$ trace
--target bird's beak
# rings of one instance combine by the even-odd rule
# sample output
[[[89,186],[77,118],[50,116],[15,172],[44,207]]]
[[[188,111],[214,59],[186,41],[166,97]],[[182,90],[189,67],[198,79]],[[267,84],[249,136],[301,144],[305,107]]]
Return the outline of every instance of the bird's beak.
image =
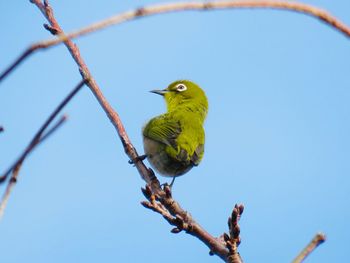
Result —
[[[152,90],[149,92],[153,93],[163,96],[169,91],[165,90]]]

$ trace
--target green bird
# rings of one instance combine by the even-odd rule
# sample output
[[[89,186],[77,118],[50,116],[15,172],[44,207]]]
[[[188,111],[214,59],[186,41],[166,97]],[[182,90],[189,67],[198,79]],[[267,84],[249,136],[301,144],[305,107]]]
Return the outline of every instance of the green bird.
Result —
[[[145,154],[152,167],[162,175],[169,177],[173,177],[172,185],[176,177],[184,174],[190,170],[193,166],[197,166],[203,158],[204,151],[205,135],[203,126],[208,110],[208,101],[204,92],[198,85],[191,81],[187,80],[179,80],[170,84],[166,89],[160,90],[152,90],[151,92],[158,94],[164,97],[167,108],[167,112],[151,119],[143,128],[143,138]]]

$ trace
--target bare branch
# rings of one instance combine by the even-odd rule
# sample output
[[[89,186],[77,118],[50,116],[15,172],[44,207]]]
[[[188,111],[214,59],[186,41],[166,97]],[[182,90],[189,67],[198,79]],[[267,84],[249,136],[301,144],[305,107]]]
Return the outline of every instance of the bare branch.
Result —
[[[123,23],[127,21],[142,17],[173,12],[186,11],[205,11],[209,10],[259,8],[266,8],[292,11],[309,15],[321,20],[338,31],[342,32],[345,36],[350,37],[350,28],[342,22],[324,10],[313,6],[293,1],[263,0],[254,0],[250,1],[244,0],[232,0],[230,1],[219,1],[174,3],[158,4],[147,7],[143,7],[133,10],[118,14],[109,18],[93,24],[81,29],[66,35],[61,35],[59,39],[45,41],[41,42],[46,46],[50,46],[55,45],[69,38],[70,39],[85,35],[107,27],[109,26]]]
[[[12,171],[12,175],[7,186],[3,196],[0,202],[0,219],[3,217],[4,211],[8,202],[8,200],[13,188],[15,185],[17,181],[18,175],[23,163],[25,157],[23,154],[24,158],[20,159],[14,164],[14,168],[10,171]],[[66,120],[66,116],[63,116],[45,135],[30,148],[30,144],[28,147],[24,152],[27,152],[28,149],[30,149],[26,156],[40,143],[42,142],[56,131]]]
[[[300,263],[304,261],[309,254],[313,252],[316,248],[326,240],[326,236],[322,233],[319,233],[315,235],[315,236],[310,242],[301,252],[293,261],[292,263]]]
[[[27,147],[14,164],[10,166],[10,167],[0,178],[0,184],[4,182],[12,171],[20,164],[22,163],[27,156],[35,147],[40,141],[41,140],[46,138],[52,131],[52,130],[47,132],[46,135],[43,135],[45,131],[54,119],[68,102],[71,100],[84,85],[85,84],[85,80],[81,80],[78,84],[67,96],[58,106],[45,122],[39,130],[35,135]],[[59,125],[59,123],[55,125],[55,126]]]
[[[143,194],[149,200],[141,203],[144,207],[158,213],[162,215],[170,225],[175,226],[171,231],[171,232],[176,234],[182,232],[180,231],[185,231],[186,233],[196,237],[204,243],[210,250],[210,255],[216,254],[222,259],[227,262],[232,262],[227,260],[229,259],[230,252],[225,243],[225,241],[219,238],[216,238],[211,235],[193,219],[193,217],[186,211],[173,199],[170,187],[166,184],[159,194],[154,193],[150,187],[146,184],[146,188],[142,190]]]
[[[41,143],[43,142],[49,137],[63,124],[67,121],[68,117],[66,114],[64,114],[49,130],[42,134],[42,136],[40,138],[39,143]]]
[[[163,217],[170,225],[175,226],[170,232],[177,234],[183,231],[201,240],[210,250],[210,255],[217,255],[226,262],[231,263],[241,263],[243,262],[238,251],[238,247],[241,241],[240,236],[240,229],[238,222],[244,210],[244,206],[236,204],[228,221],[229,231],[229,235],[225,233],[219,238],[216,238],[211,235],[197,223],[187,211],[183,210],[180,206],[172,197],[171,189],[168,185],[164,185],[162,197],[153,193],[151,188],[147,185],[142,191],[144,195],[148,200],[141,203],[144,207],[162,215]]]
[[[147,182],[147,188],[143,191],[149,202],[141,203],[146,207],[161,214],[170,224],[175,226],[172,231],[174,234],[183,231],[197,237],[210,248],[211,254],[215,254],[227,262],[241,262],[237,249],[240,242],[238,221],[243,211],[243,206],[236,206],[230,219],[230,235],[224,235],[224,240],[212,236],[195,221],[190,214],[183,210],[177,202],[172,197],[171,192],[169,187],[161,188],[159,182],[152,171],[145,166],[131,142],[120,119],[119,115],[115,112],[102,93],[96,82],[91,75],[87,66],[80,55],[79,48],[70,40],[72,38],[98,30],[113,24],[119,24],[123,22],[145,16],[170,12],[190,10],[200,10],[234,8],[245,8],[252,7],[285,9],[305,13],[317,17],[346,34],[350,36],[348,28],[324,11],[305,5],[293,2],[271,1],[234,1],[222,2],[224,1],[201,3],[182,3],[159,5],[139,9],[121,14],[71,34],[66,35],[60,27],[54,16],[53,11],[49,5],[47,0],[43,3],[38,0],[31,0],[41,11],[50,23],[44,27],[54,35],[57,34],[57,39],[38,43],[47,47],[63,42],[66,46],[79,67],[80,72],[83,78],[97,99],[117,131],[124,148],[125,152],[133,162],[142,178]]]
[[[241,0],[219,1],[197,2],[169,3],[152,5],[121,13],[73,32],[66,34],[61,30],[53,17],[53,12],[47,1],[42,2],[38,0],[31,0],[42,12],[50,23],[50,25],[44,24],[45,28],[55,35],[57,35],[57,38],[39,42],[26,49],[21,56],[0,75],[0,82],[15,68],[26,58],[38,49],[44,49],[75,38],[103,29],[110,26],[119,24],[142,17],[173,12],[188,11],[203,11],[212,10],[254,8],[266,8],[291,11],[308,15],[317,18],[342,33],[347,37],[350,37],[350,27],[326,11],[316,7],[309,5],[292,1],[268,0]]]
[[[152,171],[147,168],[139,157],[139,156],[135,148],[132,144],[129,138],[118,114],[112,107],[104,96],[95,80],[91,75],[89,70],[85,62],[80,54],[79,48],[69,39],[65,39],[64,43],[68,49],[73,58],[79,67],[80,72],[84,79],[86,79],[86,83],[95,96],[98,101],[117,131],[124,148],[125,152],[128,156],[133,161],[141,176],[147,183],[152,186],[153,191],[160,192],[161,190],[159,182]],[[31,0],[41,11],[47,19],[51,27],[55,29],[60,35],[64,34],[64,33],[54,16],[53,11],[47,0],[44,4],[39,0]]]

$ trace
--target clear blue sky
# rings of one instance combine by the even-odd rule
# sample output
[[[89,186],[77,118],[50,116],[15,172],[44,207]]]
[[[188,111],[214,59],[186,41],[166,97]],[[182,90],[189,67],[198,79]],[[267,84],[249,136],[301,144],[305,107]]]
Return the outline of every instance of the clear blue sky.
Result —
[[[212,234],[218,236],[227,230],[227,219],[235,203],[243,203],[246,207],[241,223],[241,255],[246,262],[290,262],[317,231],[324,231],[329,240],[307,259],[308,263],[345,262],[348,257],[350,210],[350,105],[350,40],[317,20],[303,15],[288,12],[265,10],[233,10],[201,13],[191,12],[156,16],[116,26],[77,40],[81,53],[107,98],[119,113],[135,146],[142,153],[141,127],[148,119],[165,111],[163,99],[147,91],[164,87],[175,79],[188,78],[200,84],[208,95],[210,106],[206,127],[206,153],[201,165],[176,181],[173,192],[176,199]],[[25,163],[0,225],[1,263],[34,262],[165,262],[221,262],[218,258],[209,256],[207,248],[194,238],[183,233],[176,235],[169,233],[171,227],[158,215],[143,208],[139,203],[143,198],[140,189],[144,184],[134,168],[130,166],[114,129],[89,90],[85,88],[64,111],[70,116],[69,122],[30,156]],[[0,137],[0,166],[3,171],[20,153],[49,114],[80,79],[77,68],[64,46],[59,46],[35,55],[25,62],[0,85],[0,123],[6,130]],[[0,70],[6,66],[31,43],[50,37],[41,25],[46,22],[41,13],[27,1],[2,1],[0,21],[1,37]],[[51,0],[52,5],[63,28],[69,31],[125,10],[157,2],[153,1],[85,1]],[[350,1],[309,0],[308,2],[326,9],[350,25]]]

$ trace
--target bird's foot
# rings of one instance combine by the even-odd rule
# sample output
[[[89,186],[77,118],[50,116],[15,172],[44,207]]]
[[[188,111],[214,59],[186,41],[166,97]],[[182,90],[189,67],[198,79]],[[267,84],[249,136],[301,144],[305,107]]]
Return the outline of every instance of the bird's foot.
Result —
[[[175,179],[177,177],[174,176],[169,186],[171,189],[173,185],[175,181]]]
[[[147,155],[145,154],[143,155],[138,156],[132,160],[129,160],[128,163],[130,164],[134,164],[135,166],[136,162],[145,160],[147,157]]]
[[[174,176],[170,184],[166,183],[161,184],[161,187],[165,188],[163,187],[168,186],[169,186],[170,190],[171,189],[175,181],[176,176],[175,178]]]

